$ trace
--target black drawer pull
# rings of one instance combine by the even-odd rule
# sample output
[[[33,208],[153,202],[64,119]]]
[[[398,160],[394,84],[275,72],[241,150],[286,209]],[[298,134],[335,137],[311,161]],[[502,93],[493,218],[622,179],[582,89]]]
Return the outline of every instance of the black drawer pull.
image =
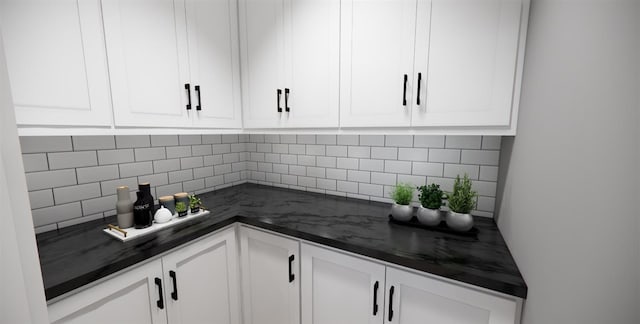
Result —
[[[282,109],[280,105],[280,102],[282,91],[281,89],[277,89],[277,112],[282,112]]]
[[[407,104],[406,94],[407,90],[408,75],[406,74],[404,74],[403,91],[403,106],[406,106]]]
[[[173,283],[173,291],[171,294],[172,299],[176,301],[178,300],[177,285],[176,272],[172,270],[168,272],[170,273],[169,274],[172,279]]]
[[[162,281],[161,279],[156,277],[155,280],[155,284],[157,285],[159,294],[159,298],[157,301],[157,307],[160,309],[164,309],[164,302],[162,286]]]
[[[290,90],[291,89],[285,88],[285,111],[288,112],[290,111],[290,107],[288,106],[288,102]]]
[[[292,264],[295,258],[295,256],[294,255],[290,255],[289,258],[289,282],[293,282],[295,278],[295,276],[292,271]]]
[[[189,83],[187,83],[186,85],[185,83],[185,88],[187,91],[188,100],[188,104],[186,105],[186,109],[189,110],[191,110],[191,88]]]
[[[418,78],[417,83],[418,81],[417,90],[417,105],[420,105],[421,103],[420,97],[421,93],[422,73],[418,73]]]
[[[394,286],[392,286],[390,287],[389,296],[389,306],[388,317],[388,321],[391,322],[393,317],[393,302]]]
[[[196,94],[197,92],[198,103],[196,107],[197,112],[202,110],[201,104],[201,100],[200,85],[196,85],[195,88]]]
[[[374,285],[373,300],[373,314],[374,316],[377,315],[378,309],[377,295],[378,295],[379,282],[377,280]]]

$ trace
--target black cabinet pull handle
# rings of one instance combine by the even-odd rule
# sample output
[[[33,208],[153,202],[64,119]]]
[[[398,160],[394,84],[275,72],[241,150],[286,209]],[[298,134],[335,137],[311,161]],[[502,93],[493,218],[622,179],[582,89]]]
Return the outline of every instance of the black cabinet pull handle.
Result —
[[[176,301],[178,300],[177,285],[176,272],[172,270],[168,272],[170,273],[169,274],[172,279],[173,283],[173,291],[171,294],[172,299]]]
[[[373,300],[373,314],[374,316],[377,315],[378,309],[377,295],[378,295],[379,282],[377,280],[374,285]]]
[[[197,92],[198,103],[196,107],[196,109],[197,111],[201,111],[201,98],[200,89],[200,85],[196,85],[195,88],[196,94]]]
[[[280,100],[282,92],[282,90],[281,89],[277,89],[277,112],[282,112],[282,109],[280,105]]]
[[[417,83],[418,81],[417,90],[417,105],[420,105],[421,103],[420,97],[421,91],[422,74],[420,73],[418,73],[418,78]]]
[[[290,90],[291,89],[285,88],[285,111],[288,112],[290,111],[290,107],[288,105],[288,101]]]
[[[403,106],[405,106],[407,105],[406,94],[407,89],[408,75],[406,74],[404,74],[403,91]]]
[[[160,309],[164,309],[164,300],[163,296],[162,283],[161,279],[156,277],[155,280],[155,284],[157,285],[159,293],[159,298],[157,302],[157,307]]]
[[[391,322],[393,317],[393,302],[394,286],[392,286],[390,287],[389,296],[389,306],[388,317],[388,321]]]
[[[295,256],[294,255],[290,255],[289,258],[289,282],[293,282],[295,278],[295,276],[292,271],[292,264],[295,258]]]
[[[187,90],[188,100],[188,104],[186,105],[186,109],[189,110],[191,110],[191,91],[190,84],[188,83],[186,84],[185,85],[185,89]]]

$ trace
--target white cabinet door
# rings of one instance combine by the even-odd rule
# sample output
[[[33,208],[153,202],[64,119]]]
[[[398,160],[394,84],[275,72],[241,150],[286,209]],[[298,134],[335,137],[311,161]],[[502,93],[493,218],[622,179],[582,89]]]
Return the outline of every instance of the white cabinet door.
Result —
[[[300,323],[299,253],[299,243],[293,240],[244,227],[241,227],[240,232],[243,308],[245,324],[291,324]]]
[[[242,97],[244,128],[266,128],[279,126],[280,116],[284,113],[278,112],[278,107],[284,111],[284,90],[285,86],[284,49],[284,0],[240,0],[239,8],[242,73]]]
[[[70,0],[7,0],[0,2],[0,22],[16,114],[17,123],[21,125],[51,125],[102,126],[111,124],[111,106],[106,55],[104,51],[104,38],[99,0],[78,1]]]
[[[241,109],[240,76],[238,38],[237,0],[186,0],[187,23],[189,50],[190,80],[194,87],[192,95],[194,117],[193,121],[195,126],[207,128],[241,128]]]
[[[169,323],[174,324],[206,323],[227,324],[240,324],[239,293],[239,286],[237,260],[237,251],[234,230],[233,228],[206,238],[173,252],[162,258]]]
[[[416,14],[416,0],[344,0],[342,4],[341,38],[340,105],[340,127],[370,127],[409,126],[411,121],[414,53]]]
[[[50,323],[73,323],[82,324],[86,323],[99,324],[119,323],[136,324],[167,324],[166,310],[167,294],[162,288],[162,265],[160,260],[156,260],[126,272],[48,306]]]
[[[183,127],[192,125],[186,109],[189,100],[185,86],[189,81],[189,75],[187,41],[184,0],[102,0],[107,52],[112,88],[115,124],[121,126]]]
[[[521,19],[523,5],[521,0],[432,0],[420,2],[418,12],[417,45],[415,66],[416,72],[422,75],[421,93],[422,103],[413,113],[413,126],[509,126],[514,97]]]
[[[285,111],[280,115],[282,127],[332,127],[337,128],[339,124],[339,90],[340,0],[290,0],[285,15],[285,35],[287,79],[285,86],[290,91],[287,102],[290,112]]]
[[[517,305],[515,301],[491,295],[438,280],[389,267],[387,267],[386,276],[386,299],[387,307],[385,311],[385,323],[408,324],[438,323],[443,324],[512,324],[516,322]]]
[[[301,247],[301,288],[302,324],[382,324],[384,312],[384,296],[385,266],[377,263],[303,243]]]

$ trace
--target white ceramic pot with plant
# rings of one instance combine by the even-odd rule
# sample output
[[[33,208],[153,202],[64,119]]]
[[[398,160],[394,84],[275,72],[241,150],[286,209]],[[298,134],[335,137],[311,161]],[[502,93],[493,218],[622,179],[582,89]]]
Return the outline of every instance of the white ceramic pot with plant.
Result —
[[[401,183],[396,185],[391,194],[392,199],[396,202],[391,206],[391,214],[394,219],[400,221],[408,221],[412,219],[413,215],[413,208],[410,204],[413,198],[413,194],[414,190],[412,185],[406,184]]]
[[[472,190],[472,184],[466,173],[462,180],[458,174],[454,183],[453,192],[448,195],[448,206],[450,210],[447,214],[446,219],[447,226],[454,230],[463,232],[468,231],[474,226],[473,217],[469,214],[475,204],[476,192]]]
[[[421,224],[429,226],[438,226],[442,220],[440,208],[443,204],[443,192],[438,184],[430,184],[432,185],[418,187],[419,192],[419,199],[421,204],[416,215]]]

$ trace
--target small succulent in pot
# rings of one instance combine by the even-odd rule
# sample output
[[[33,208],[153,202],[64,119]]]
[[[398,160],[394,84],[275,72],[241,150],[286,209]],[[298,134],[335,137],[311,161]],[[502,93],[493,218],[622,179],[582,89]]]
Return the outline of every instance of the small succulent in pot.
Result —
[[[175,208],[176,212],[177,212],[179,217],[183,217],[187,215],[188,211],[187,205],[183,202],[177,202]]]
[[[201,203],[201,199],[199,198],[195,195],[190,195],[189,198],[189,204],[190,210],[192,214],[198,213],[200,211]]]
[[[462,180],[458,174],[454,183],[453,192],[448,195],[448,206],[450,210],[446,217],[447,225],[451,228],[458,231],[469,231],[473,226],[473,218],[470,214],[470,212],[473,208],[475,204],[476,192],[472,190],[472,183],[467,174],[465,174]]]
[[[442,219],[440,211],[440,207],[444,205],[443,201],[444,195],[438,184],[430,184],[432,185],[418,187],[419,192],[419,198],[421,205],[417,212],[417,218],[423,225],[434,226],[439,225]]]
[[[391,197],[396,202],[392,205],[391,214],[393,218],[399,221],[409,221],[413,216],[413,209],[410,205],[413,195],[414,189],[412,185],[400,183],[395,186],[395,187],[391,193]]]

